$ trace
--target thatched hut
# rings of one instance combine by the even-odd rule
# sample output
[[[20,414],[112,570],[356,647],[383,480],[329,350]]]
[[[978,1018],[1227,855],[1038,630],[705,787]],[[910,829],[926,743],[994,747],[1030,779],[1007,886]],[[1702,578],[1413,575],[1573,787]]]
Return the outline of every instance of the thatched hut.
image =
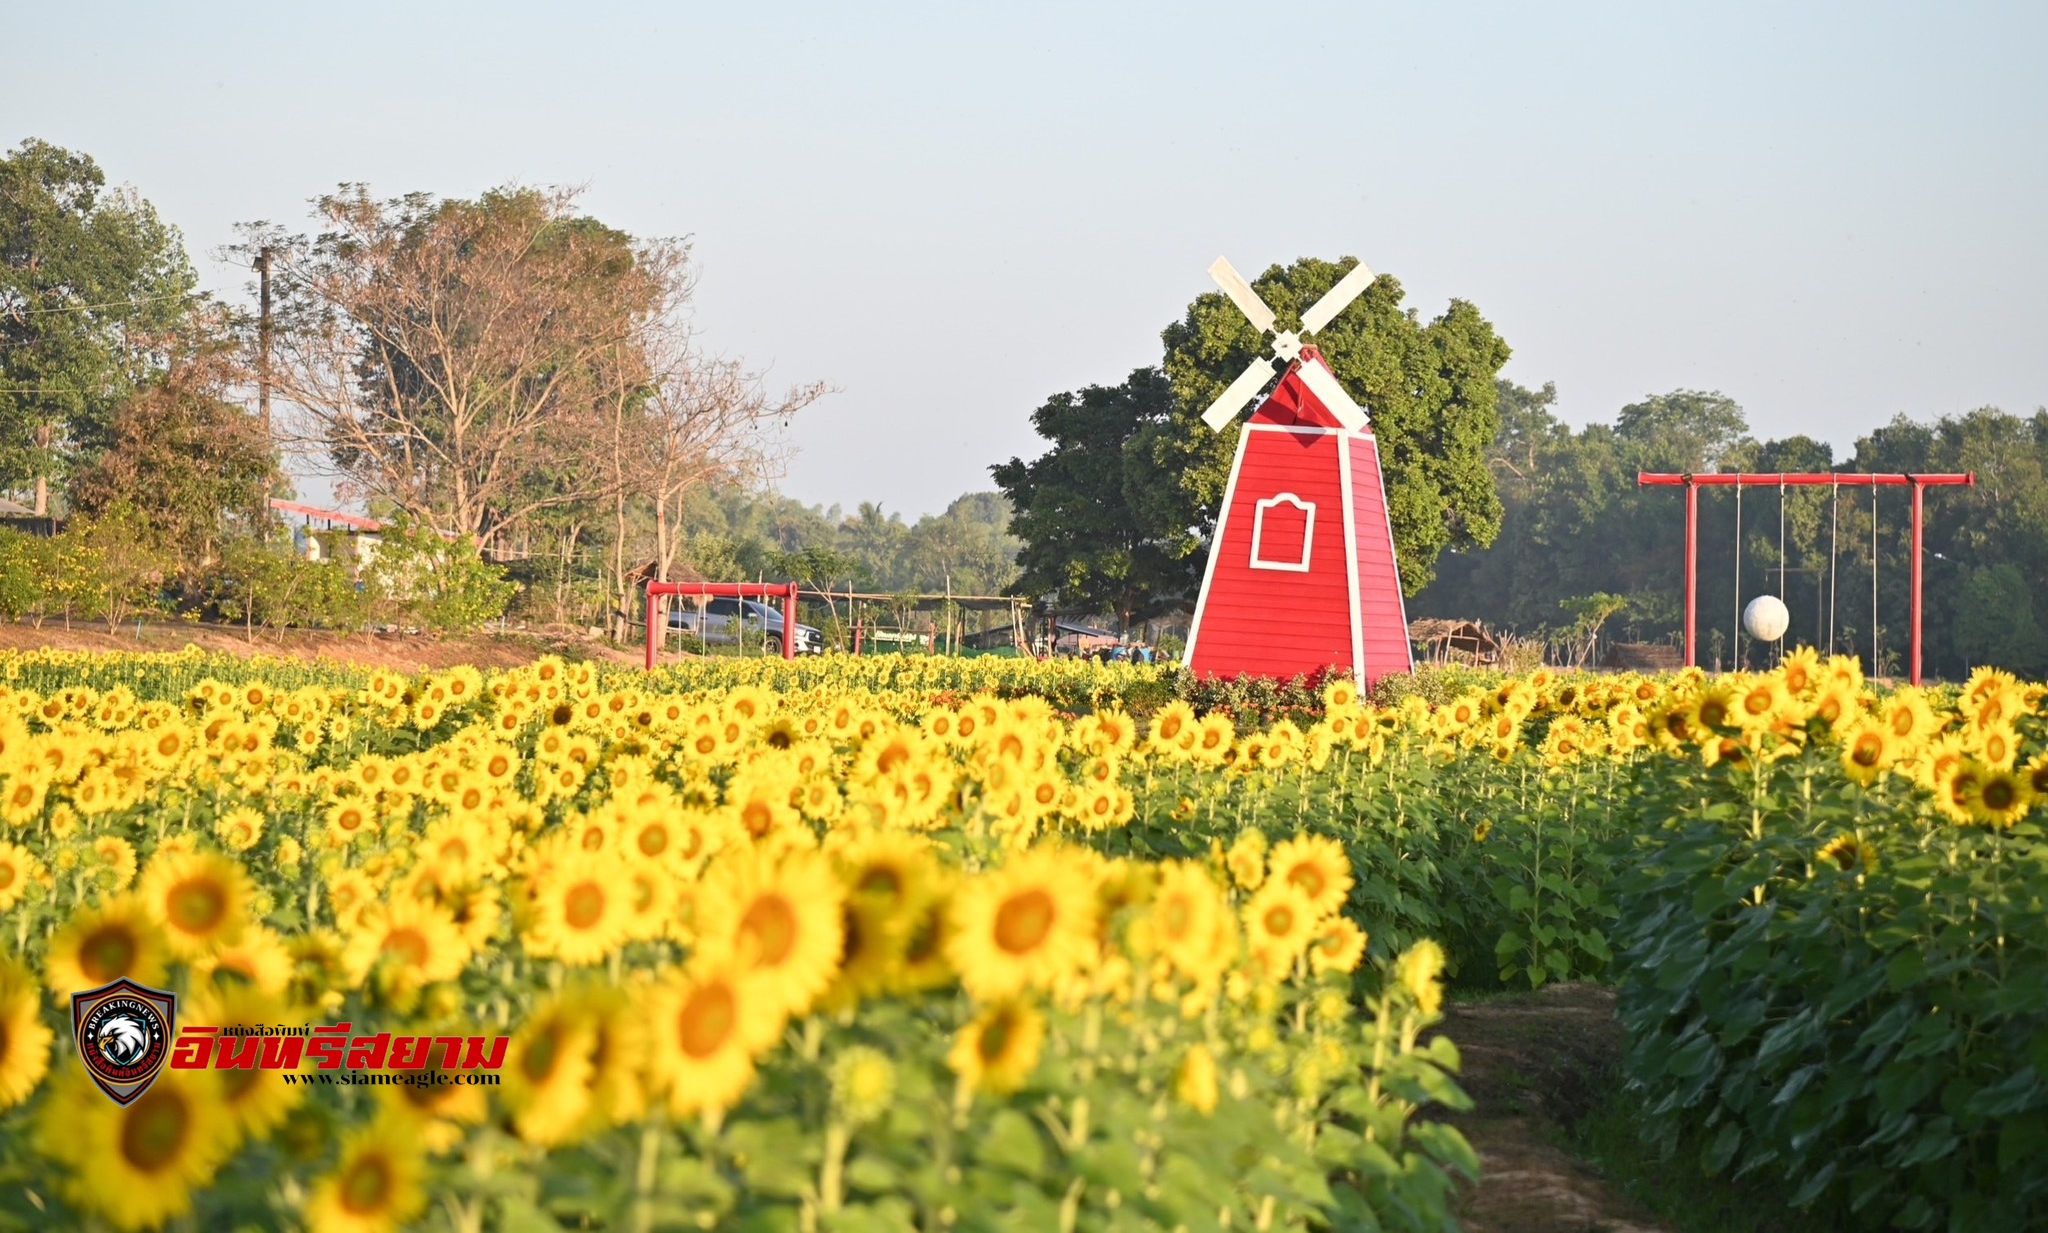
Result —
[[[1501,662],[1502,644],[1476,621],[1447,619],[1418,619],[1409,623],[1408,632],[1411,643],[1416,647],[1421,661],[1440,664],[1455,663],[1476,666],[1492,666]]]

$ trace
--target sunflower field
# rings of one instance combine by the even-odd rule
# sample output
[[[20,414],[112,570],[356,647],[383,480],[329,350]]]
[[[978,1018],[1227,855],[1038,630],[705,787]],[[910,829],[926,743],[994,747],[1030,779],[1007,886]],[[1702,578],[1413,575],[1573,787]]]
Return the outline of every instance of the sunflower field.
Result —
[[[1629,1094],[1681,1167],[1779,1178],[1846,1227],[2021,1228],[2048,1221],[2048,929],[2035,802],[2048,803],[2044,690],[1984,671],[1959,689],[1872,688],[1852,662],[1803,651],[1766,675],[1491,677],[1375,705],[1340,681],[1306,696],[1196,691],[1152,667],[931,659],[694,662],[647,674],[548,660],[502,673],[399,674],[202,656],[18,654],[0,666],[0,1228],[374,1229],[1452,1229],[1455,1186],[1478,1162],[1443,1115],[1464,1107],[1453,1042],[1430,1030],[1451,990],[1595,979],[1619,985]],[[124,976],[178,993],[180,1024],[347,1033],[350,1049],[278,1069],[222,1036],[212,1065],[172,1066],[125,1109],[91,1086],[70,1043],[69,995]],[[404,1084],[353,1082],[389,1052]]]

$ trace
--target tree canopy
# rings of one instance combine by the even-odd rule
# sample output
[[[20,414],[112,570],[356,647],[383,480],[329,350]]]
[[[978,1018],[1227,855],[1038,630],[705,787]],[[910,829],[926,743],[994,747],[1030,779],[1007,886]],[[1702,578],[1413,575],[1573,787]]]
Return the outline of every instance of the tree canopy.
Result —
[[[177,230],[163,223],[149,203],[131,190],[108,187],[104,172],[92,158],[31,137],[0,160],[0,485],[18,490],[33,484],[38,513],[47,509],[49,484],[107,447],[115,407],[162,367],[162,342],[187,313],[196,279]]]
[[[1032,415],[1034,427],[1053,447],[1031,463],[1016,459],[991,469],[997,483],[1016,511],[1011,531],[1023,541],[1013,593],[1034,596],[1057,592],[1062,606],[1115,615],[1126,625],[1174,607],[1198,580],[1197,563],[1186,550],[1188,538],[1173,519],[1178,502],[1149,488],[1160,479],[1146,450],[1147,431],[1171,420],[1175,410],[1174,392],[1159,369],[1139,369],[1119,385],[1054,395]]]

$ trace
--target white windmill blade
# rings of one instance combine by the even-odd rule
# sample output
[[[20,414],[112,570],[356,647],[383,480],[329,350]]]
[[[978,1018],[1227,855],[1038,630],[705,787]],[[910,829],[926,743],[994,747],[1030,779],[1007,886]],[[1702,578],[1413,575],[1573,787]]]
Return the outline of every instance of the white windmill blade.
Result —
[[[1248,403],[1255,397],[1274,376],[1273,361],[1263,358],[1254,360],[1223,392],[1203,415],[1203,422],[1213,430],[1219,431]]]
[[[1314,305],[1302,315],[1302,332],[1312,334],[1319,332],[1346,308],[1374,279],[1374,273],[1361,262],[1345,275]]]
[[[1305,357],[1296,370],[1301,379],[1344,428],[1351,431],[1358,431],[1366,426],[1367,418],[1327,367],[1316,359]]]
[[[1208,270],[1209,275],[1261,333],[1274,331],[1276,315],[1259,297],[1249,284],[1224,257],[1219,256]]]

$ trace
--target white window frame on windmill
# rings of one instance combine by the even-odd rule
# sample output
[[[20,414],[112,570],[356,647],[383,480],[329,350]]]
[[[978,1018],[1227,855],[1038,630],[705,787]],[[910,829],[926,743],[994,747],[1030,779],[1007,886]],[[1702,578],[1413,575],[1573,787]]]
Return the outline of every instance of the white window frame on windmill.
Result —
[[[1253,569],[1306,573],[1310,570],[1316,509],[1315,502],[1306,502],[1293,492],[1282,492],[1256,503],[1249,564]],[[1304,525],[1300,545],[1300,557],[1298,561],[1271,559],[1264,555],[1264,518],[1268,510],[1282,504],[1290,505],[1304,512]]]

